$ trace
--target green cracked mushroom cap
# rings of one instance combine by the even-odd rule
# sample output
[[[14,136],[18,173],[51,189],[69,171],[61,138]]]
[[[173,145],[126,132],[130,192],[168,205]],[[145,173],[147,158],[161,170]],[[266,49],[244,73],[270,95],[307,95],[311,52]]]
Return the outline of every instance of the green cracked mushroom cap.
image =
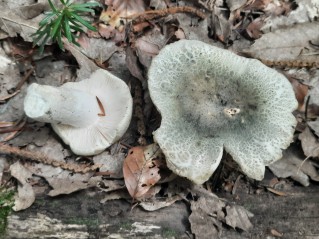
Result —
[[[259,61],[238,56],[233,53],[196,40],[181,40],[164,47],[152,62],[148,74],[148,84],[152,100],[162,116],[161,127],[154,132],[154,138],[165,154],[168,167],[178,175],[185,177],[198,184],[207,181],[219,164],[223,153],[223,149],[231,155],[247,176],[257,180],[263,179],[266,166],[282,157],[282,150],[288,147],[292,140],[296,120],[292,113],[297,108],[297,102],[291,85],[285,77],[276,71],[264,65]]]

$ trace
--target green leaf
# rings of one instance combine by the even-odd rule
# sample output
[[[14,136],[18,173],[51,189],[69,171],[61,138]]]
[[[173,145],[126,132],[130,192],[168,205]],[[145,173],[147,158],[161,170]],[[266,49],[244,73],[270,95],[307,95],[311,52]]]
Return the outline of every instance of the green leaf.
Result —
[[[35,33],[31,34],[31,36],[35,36],[42,32],[42,29],[46,28],[48,26],[44,25],[42,26],[38,29],[37,30]]]
[[[48,0],[50,6],[54,13],[58,13],[58,11],[55,7],[51,1],[52,0]]]
[[[95,27],[91,26],[89,22],[86,21],[77,15],[76,14],[72,14],[72,15],[76,20],[89,29],[93,31],[97,31]]]
[[[66,3],[63,1],[65,0],[60,0],[60,1],[65,7]]]
[[[56,16],[56,14],[52,12],[49,14],[39,22],[39,26],[43,26],[47,24],[49,21],[50,20],[55,16]]]
[[[81,25],[77,22],[71,18],[68,18],[71,23],[75,26],[80,27],[78,28],[82,28],[82,25]]]
[[[43,51],[44,51],[44,47],[46,43],[48,40],[48,39],[50,36],[51,35],[47,34],[41,43],[39,49],[40,54],[42,55]]]
[[[54,23],[52,30],[50,34],[50,35],[52,38],[56,35],[57,31],[60,31],[61,27],[61,22],[63,17],[63,13],[62,15],[61,13]]]
[[[72,8],[71,12],[74,12],[76,15],[76,12],[89,12],[94,13],[94,10],[89,8],[82,8],[78,7],[80,8]]]
[[[70,8],[74,8],[72,9],[76,8],[81,7],[79,8],[94,7],[101,7],[102,5],[100,3],[96,2],[87,2],[89,3],[79,4],[73,4],[68,7]]]
[[[59,31],[57,35],[57,42],[60,48],[60,49],[64,51],[64,47],[62,41],[61,31]]]
[[[72,42],[72,38],[71,34],[72,35],[69,23],[68,18],[65,18],[65,21],[63,21],[63,28],[66,36],[69,42]]]
[[[42,31],[36,32],[37,34],[35,35],[39,35],[33,40],[33,47],[38,44],[38,42],[44,37],[42,36],[48,35],[49,37],[50,33],[50,27],[48,26]]]
[[[70,25],[70,27],[72,30],[84,33],[84,30],[82,28],[72,25]]]

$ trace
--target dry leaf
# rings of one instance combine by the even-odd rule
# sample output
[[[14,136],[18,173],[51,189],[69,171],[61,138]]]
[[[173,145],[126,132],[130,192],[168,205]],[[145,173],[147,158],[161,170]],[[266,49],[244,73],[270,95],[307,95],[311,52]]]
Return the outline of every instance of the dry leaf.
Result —
[[[127,191],[128,190],[118,190],[116,191],[115,191],[111,193],[109,193],[103,197],[104,198],[100,200],[100,203],[104,204],[105,203],[106,203],[111,200],[121,199],[125,199],[130,200],[131,198],[131,197]]]
[[[248,1],[249,0],[226,0],[227,5],[229,8],[231,12],[232,12],[238,9],[243,7]]]
[[[314,61],[314,62],[318,60],[318,57],[315,55],[307,55],[313,51],[314,51],[310,43],[310,42],[314,42],[319,38],[318,23],[316,22],[309,23],[299,24],[287,29],[282,29],[272,32],[267,33],[257,40],[255,42],[251,47],[243,51],[249,54],[253,57],[259,59],[273,61],[293,60]]]
[[[31,172],[23,166],[20,162],[16,162],[10,166],[10,169],[11,175],[17,179],[19,183],[18,184],[18,193],[15,197],[15,204],[13,208],[13,210],[18,211],[23,210],[31,206],[35,200],[35,194],[33,189],[29,181],[32,177],[32,172]]]
[[[107,9],[102,12],[100,16],[100,21],[104,22],[105,24],[110,26],[116,29],[120,32],[124,31],[124,26],[128,21],[127,17],[128,17],[135,14],[141,13],[145,11],[145,7],[144,2],[143,0],[106,0],[105,4],[108,6]]]
[[[226,209],[226,214],[227,214],[225,218],[226,222],[226,224],[234,228],[234,229],[237,228],[247,231],[253,227],[253,226],[248,218],[253,217],[253,214],[248,211],[243,207],[238,205],[234,205],[230,206],[227,206]]]
[[[32,174],[42,177],[48,182],[51,187],[51,191],[47,194],[50,196],[56,196],[62,194],[69,194],[76,191],[87,188],[95,186],[98,182],[102,180],[101,177],[97,179],[96,177],[91,178],[94,172],[84,173],[86,174],[77,173],[73,173],[69,171],[64,170],[59,167],[55,167],[39,163],[33,163],[29,162],[24,165]],[[64,150],[61,144],[55,139],[52,136],[43,146],[35,150],[36,146],[30,145],[26,148],[31,151],[33,150],[41,152],[50,158],[54,158],[55,160],[64,161],[64,159],[68,154],[68,152]]]
[[[135,41],[135,47],[137,51],[137,55],[139,59],[139,60],[144,66],[148,68],[149,67],[153,57],[157,55],[162,47],[166,44],[168,40],[167,36],[166,36],[161,33],[161,29],[157,27],[154,27],[153,29],[142,36]]]
[[[287,193],[280,191],[277,190],[269,187],[267,187],[267,190],[271,192],[276,195],[281,196],[287,196]]]
[[[319,143],[317,139],[308,127],[306,127],[304,131],[298,137],[301,142],[302,147],[304,154],[308,157],[318,157],[319,155]]]
[[[63,41],[63,42],[66,49],[69,50],[76,59],[78,64],[80,65],[80,68],[78,72],[77,71],[78,80],[89,78],[92,72],[93,72],[100,68],[99,67],[85,55],[82,51],[82,49],[70,43],[66,40]]]
[[[304,84],[300,83],[300,81],[288,75],[287,77],[291,84],[292,84],[295,95],[298,102],[298,110],[300,111],[304,111],[305,109],[305,97],[307,96],[309,88],[310,87]]]
[[[319,17],[319,13],[318,2],[317,0],[301,0],[299,1],[273,1],[267,9],[267,10],[270,15],[267,19],[265,24],[262,29],[263,33],[274,31],[281,28],[286,28],[301,23],[317,21],[315,19]],[[279,12],[283,10],[285,15],[279,16],[275,14],[271,14],[273,9],[276,8],[277,3],[279,6]],[[287,17],[287,12],[289,14]],[[280,7],[282,8],[280,11]],[[295,9],[292,11],[290,10]]]
[[[170,198],[165,198],[165,200],[156,199],[149,201],[141,202],[139,205],[144,209],[148,211],[155,211],[162,208],[167,207],[182,199],[182,197],[178,195],[177,195]]]
[[[37,19],[38,21],[27,21],[13,12],[10,8],[6,10],[2,10],[1,13],[0,20],[0,29],[7,33],[10,37],[16,37],[19,35],[18,34],[26,41],[32,42],[33,40],[31,36],[34,32],[35,33],[38,28],[38,22],[41,19]]]
[[[42,2],[36,2],[36,3],[24,6],[21,6],[17,9],[21,16],[26,19],[31,19],[36,17],[45,11],[48,5],[48,3],[44,1],[40,1]]]
[[[143,75],[143,71],[140,66],[140,63],[137,56],[136,57],[136,52],[131,47],[127,47],[126,50],[126,56],[125,61],[126,59],[126,65],[132,75],[138,79],[142,82],[144,82],[145,79]]]
[[[290,177],[304,186],[309,186],[309,180],[308,175],[315,181],[319,181],[319,176],[317,171],[309,159],[305,161],[305,157],[298,147],[291,145],[288,149],[284,150],[282,159],[275,162],[268,166],[274,174],[278,177],[285,178]]]
[[[318,118],[314,121],[308,121],[307,123],[310,128],[314,131],[318,138],[319,136],[319,118]]]
[[[86,34],[81,34],[80,39],[79,37],[78,42],[82,47],[81,51],[85,54],[88,58],[93,59],[97,62],[101,64],[106,61],[110,59],[113,54],[120,49],[117,45],[116,47],[116,42],[112,41],[105,41],[105,39],[101,38],[90,38],[85,35]]]
[[[276,231],[278,230],[272,229],[271,228],[270,232],[273,236],[278,237],[282,237],[283,235],[283,233]]]
[[[210,23],[211,30],[210,35],[215,39],[217,39],[224,43],[227,43],[231,33],[231,27],[230,23],[220,12],[216,10],[212,16],[211,25]]]
[[[225,203],[218,199],[201,197],[196,201],[191,201],[191,208],[192,212],[189,217],[189,221],[191,225],[191,231],[195,234],[196,238],[217,238],[220,236],[222,229],[222,224],[220,220],[224,220],[224,216],[223,208],[225,207]]]
[[[159,169],[156,163],[159,161],[158,157],[161,157],[159,147],[154,144],[143,147],[139,146],[133,148],[129,151],[128,155],[124,161],[123,168],[123,172],[124,176],[125,184],[130,194],[133,198],[137,199],[143,196],[153,186],[160,180]]]
[[[263,26],[264,22],[265,21],[261,18],[256,18],[258,19],[253,20],[245,29],[247,33],[251,39],[257,39],[261,37],[262,35],[261,27]]]
[[[113,154],[107,151],[105,151],[93,157],[93,160],[94,164],[101,164],[102,166],[99,170],[99,172],[103,174],[103,172],[110,175],[113,178],[123,178],[123,172],[122,168],[123,166],[123,162],[125,158],[125,154],[122,152],[116,152]]]

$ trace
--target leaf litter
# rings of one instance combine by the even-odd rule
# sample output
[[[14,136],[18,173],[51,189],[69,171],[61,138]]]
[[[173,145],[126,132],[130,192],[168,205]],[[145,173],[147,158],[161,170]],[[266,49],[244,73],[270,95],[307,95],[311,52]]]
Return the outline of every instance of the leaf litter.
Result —
[[[0,174],[1,184],[7,180],[5,176],[9,164],[11,175],[17,180],[16,211],[30,207],[40,191],[50,196],[65,194],[92,187],[106,194],[101,203],[116,199],[133,200],[146,210],[152,211],[169,206],[180,200],[189,204],[192,212],[189,218],[192,232],[199,238],[212,238],[220,236],[226,225],[246,231],[252,228],[250,220],[252,214],[239,205],[231,204],[211,194],[206,189],[196,190],[186,182],[168,172],[158,147],[149,139],[161,120],[155,113],[148,94],[146,76],[151,60],[163,46],[179,39],[197,39],[256,58],[273,67],[278,67],[292,82],[299,104],[296,114],[299,120],[296,135],[296,144],[284,151],[283,159],[268,167],[278,177],[290,177],[305,186],[319,179],[317,168],[319,127],[318,76],[318,25],[316,21],[318,17],[318,5],[315,0],[300,0],[297,6],[285,1],[237,1],[233,0],[221,1],[199,1],[195,5],[182,1],[175,2],[156,0],[146,2],[137,0],[129,1],[105,0],[105,10],[98,16],[101,21],[95,22],[99,30],[98,35],[89,32],[81,37],[83,49],[77,47],[65,42],[66,48],[75,58],[80,67],[77,71],[77,78],[73,76],[74,70],[67,68],[69,62],[56,60],[52,55],[48,58],[30,59],[36,62],[35,74],[22,86],[21,91],[0,103],[1,123],[9,128],[23,118],[22,102],[27,84],[34,81],[57,85],[68,81],[84,79],[99,67],[112,69],[112,63],[117,74],[124,74],[115,65],[120,56],[124,56],[122,66],[140,81],[138,99],[135,103],[140,105],[138,120],[145,126],[141,131],[134,121],[123,140],[110,149],[97,156],[85,158],[79,158],[72,154],[51,132],[50,127],[28,120],[21,130],[0,134],[1,142],[8,137],[12,137],[8,142],[13,145],[22,147],[33,153],[40,152],[47,157],[56,159],[63,164],[78,164],[84,167],[99,166],[97,170],[79,173],[46,164],[25,160],[12,164],[18,156],[11,157],[1,154]],[[2,9],[6,9],[0,17],[1,39],[19,35],[26,41],[31,41],[30,33],[34,33],[42,16],[42,11],[48,7],[43,0],[35,6],[29,5],[18,8],[19,14],[13,16],[12,7],[1,3]],[[7,63],[0,67],[1,73],[0,96],[7,97],[20,80],[21,60],[18,65],[1,50],[1,56]],[[129,84],[133,92],[137,84],[127,75],[124,80]],[[27,63],[30,53],[14,50],[23,56],[23,63]],[[298,72],[295,67],[302,68],[303,73]],[[103,44],[104,52],[98,51]],[[60,75],[66,75],[66,79],[61,79]],[[96,64],[89,59],[94,59]]]

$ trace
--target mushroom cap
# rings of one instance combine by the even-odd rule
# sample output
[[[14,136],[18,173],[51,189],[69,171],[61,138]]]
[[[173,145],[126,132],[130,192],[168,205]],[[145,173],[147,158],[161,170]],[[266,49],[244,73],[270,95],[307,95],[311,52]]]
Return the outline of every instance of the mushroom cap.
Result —
[[[223,148],[230,153],[246,175],[259,181],[264,177],[265,166],[281,158],[283,149],[287,148],[292,140],[296,120],[292,113],[297,104],[292,87],[287,79],[276,71],[267,67],[257,60],[244,58],[227,51],[196,40],[180,40],[163,48],[153,60],[148,73],[148,84],[152,100],[162,116],[162,120],[160,128],[154,132],[154,139],[158,142],[166,157],[168,167],[178,175],[186,177],[198,184],[207,181],[219,164],[222,157]]]
[[[65,89],[84,91],[91,94],[95,97],[98,97],[104,107],[106,115],[99,117],[97,121],[86,127],[78,127],[62,124],[52,123],[52,126],[55,131],[63,140],[66,144],[70,145],[71,150],[76,154],[81,155],[94,155],[100,153],[123,136],[129,126],[132,114],[132,107],[133,103],[129,88],[123,81],[105,70],[100,69],[94,72],[93,72],[89,79],[86,79],[79,82],[69,82],[59,87]]]

